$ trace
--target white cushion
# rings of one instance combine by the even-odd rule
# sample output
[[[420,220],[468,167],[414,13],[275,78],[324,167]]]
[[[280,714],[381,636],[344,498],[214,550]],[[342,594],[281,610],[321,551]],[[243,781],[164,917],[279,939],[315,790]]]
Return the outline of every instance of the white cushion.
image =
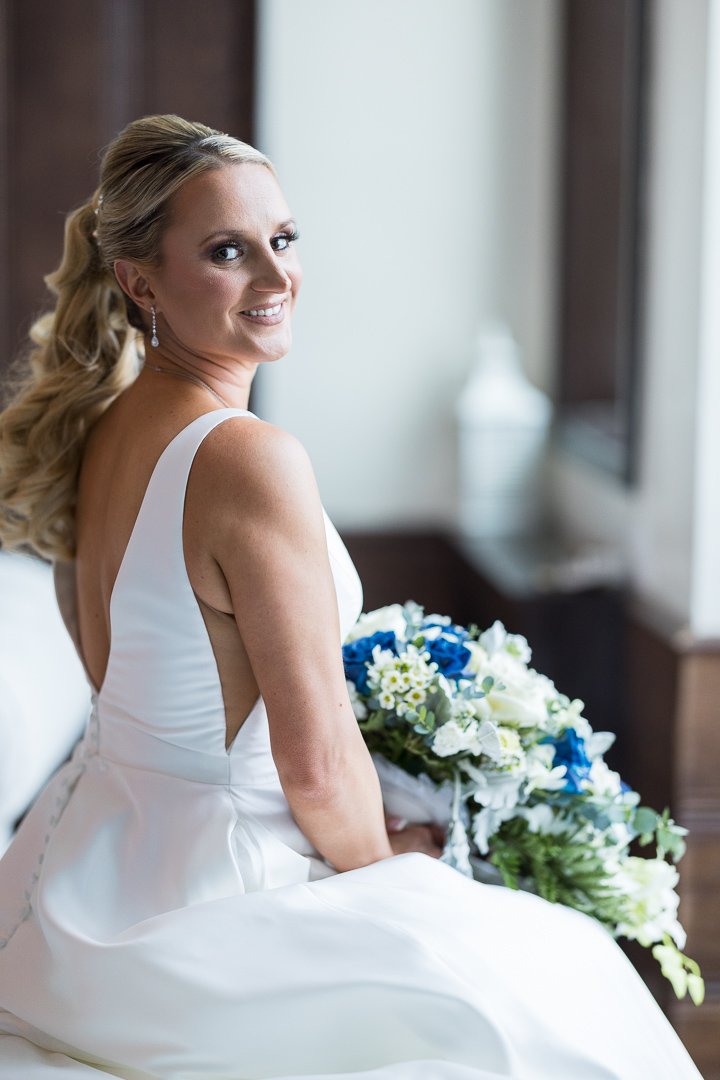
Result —
[[[63,624],[55,598],[51,566],[30,556],[0,551],[0,853],[8,843],[14,822],[25,811],[49,776],[65,760],[83,729],[90,708],[90,689],[72,641]]]

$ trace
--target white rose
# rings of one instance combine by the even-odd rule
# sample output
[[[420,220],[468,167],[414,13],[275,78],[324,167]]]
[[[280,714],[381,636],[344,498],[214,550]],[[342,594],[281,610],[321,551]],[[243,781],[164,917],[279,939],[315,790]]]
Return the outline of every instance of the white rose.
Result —
[[[476,641],[469,640],[463,643],[472,656],[466,667],[467,672],[477,675],[482,671],[486,671],[488,667],[489,659],[488,655],[484,648]]]
[[[407,625],[402,606],[398,604],[393,604],[361,615],[358,620],[345,639],[346,643],[368,636],[380,631],[392,631],[398,638],[403,639],[405,635]]]
[[[502,622],[496,620],[490,628],[485,631],[480,635],[479,642],[488,655],[492,657],[496,653],[503,649],[507,637],[507,633]]]
[[[480,672],[479,678],[484,674],[490,674],[496,679],[496,684],[487,695],[486,700],[490,708],[492,719],[497,723],[508,724],[521,727],[545,727],[548,720],[547,702],[555,696],[555,688],[549,680],[530,669],[526,669],[520,661],[507,654],[500,653],[493,657],[487,673]],[[498,687],[497,683],[502,684],[502,689]]]

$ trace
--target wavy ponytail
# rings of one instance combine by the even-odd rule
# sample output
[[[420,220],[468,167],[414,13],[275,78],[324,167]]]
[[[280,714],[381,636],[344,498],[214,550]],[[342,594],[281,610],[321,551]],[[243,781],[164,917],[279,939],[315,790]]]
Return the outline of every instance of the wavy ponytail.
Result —
[[[273,169],[267,158],[247,144],[202,125],[163,114],[135,121],[116,137],[104,154],[99,192],[66,218],[63,262],[44,280],[57,299],[54,311],[39,318],[31,328],[24,375],[18,381],[10,404],[0,415],[0,541],[7,549],[28,545],[47,559],[71,559],[75,552],[75,513],[78,476],[87,433],[116,397],[136,379],[143,356],[143,316],[117,285],[112,266],[121,257],[148,264],[158,263],[169,199],[187,178],[209,168],[218,168],[227,161],[259,163]]]
[[[41,316],[30,329],[29,371],[17,384],[13,401],[0,416],[0,538],[7,549],[27,543],[46,558],[68,559],[74,555],[74,517],[78,471],[87,432],[114,399],[137,376],[139,333],[128,324],[123,293],[101,259],[94,235],[96,217],[93,199],[70,214],[66,220],[64,255],[59,268],[44,280],[57,299],[54,312]]]

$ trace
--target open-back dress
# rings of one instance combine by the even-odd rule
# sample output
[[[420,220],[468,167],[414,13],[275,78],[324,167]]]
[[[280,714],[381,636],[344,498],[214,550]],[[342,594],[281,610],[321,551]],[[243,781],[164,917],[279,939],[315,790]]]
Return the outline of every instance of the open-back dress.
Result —
[[[241,409],[219,409],[199,416],[170,441],[153,471],[111,595],[111,656],[84,737],[35,802],[0,864],[0,1079],[5,1080],[85,1080],[106,1075],[134,1080],[257,1080],[265,1078],[424,1080],[698,1080],[699,1073],[639,976],[606,930],[587,916],[522,892],[474,882],[424,853],[402,854],[350,872],[335,873],[294,822],[272,758],[265,705],[259,698],[229,749],[220,681],[211,643],[186,570],[182,544],[183,508],[189,471],[201,441],[229,416],[257,417]],[[359,578],[342,542],[326,514],[326,534],[343,636],[355,622],[363,603]]]

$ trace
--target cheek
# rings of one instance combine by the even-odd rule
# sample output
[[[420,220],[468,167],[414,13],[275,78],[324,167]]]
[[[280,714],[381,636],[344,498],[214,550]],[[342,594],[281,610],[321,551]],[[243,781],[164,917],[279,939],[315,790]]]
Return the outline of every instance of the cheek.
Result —
[[[231,307],[237,302],[240,286],[230,273],[211,268],[191,274],[185,274],[169,282],[168,292],[172,305],[181,316],[192,308],[195,313],[200,309],[216,311]]]

